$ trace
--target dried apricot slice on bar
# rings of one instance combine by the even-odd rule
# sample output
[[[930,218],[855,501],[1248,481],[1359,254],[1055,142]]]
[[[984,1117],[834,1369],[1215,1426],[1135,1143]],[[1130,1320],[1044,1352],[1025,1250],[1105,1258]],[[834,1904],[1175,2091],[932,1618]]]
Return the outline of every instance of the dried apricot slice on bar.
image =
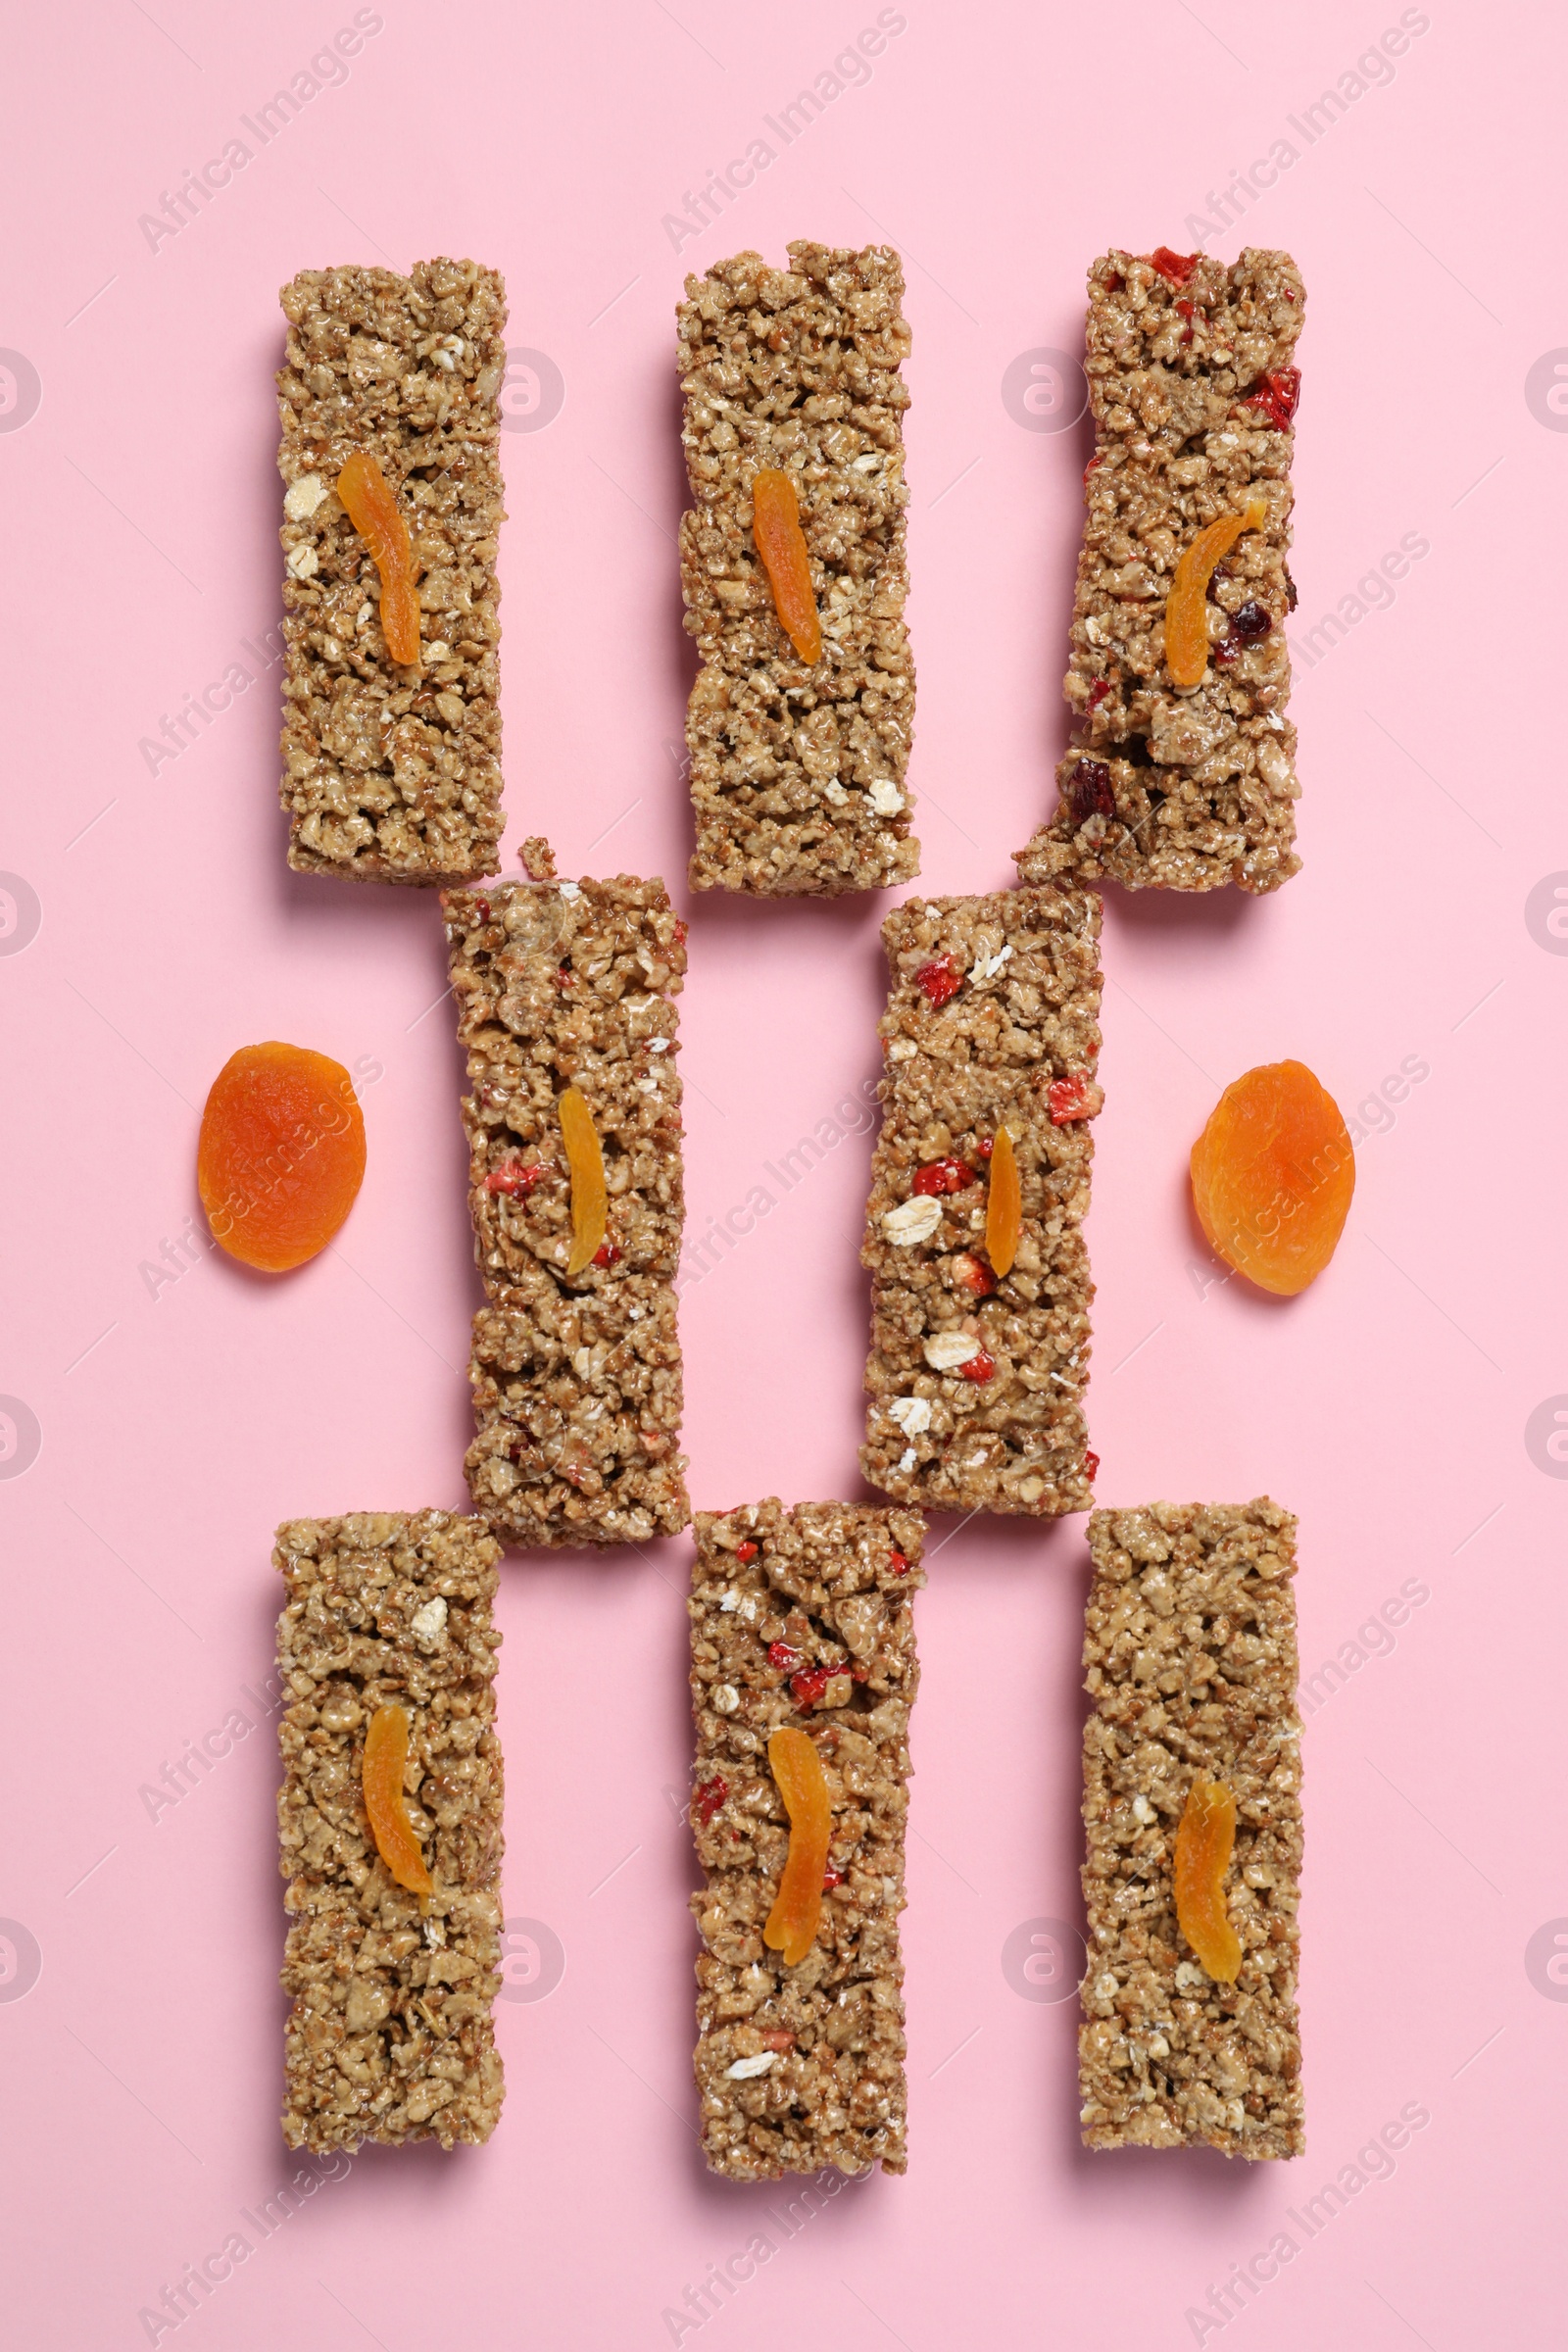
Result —
[[[411,1728],[409,1712],[399,1704],[384,1704],[374,1711],[368,1730],[362,1767],[362,1787],[367,1812],[378,1853],[398,1885],[425,1898],[434,1886],[408,1815],[403,1787]]]
[[[814,1944],[821,1916],[823,1886],[831,1835],[831,1808],[825,1776],[815,1745],[803,1730],[787,1727],[774,1732],[768,1741],[768,1760],[791,1821],[789,1849],[778,1891],[763,1932],[764,1945],[780,1952],[786,1967],[798,1967]]]
[[[573,1281],[593,1263],[606,1239],[608,1202],[603,1152],[589,1106],[579,1090],[570,1086],[560,1096],[557,1107],[568,1163],[573,1240],[565,1270],[566,1278]]]
[[[808,553],[800,520],[798,494],[791,476],[780,468],[760,469],[754,483],[754,542],[768,577],[777,617],[802,661],[812,666],[822,658],[822,635],[812,588]]]
[[[1014,1144],[1009,1129],[1004,1124],[997,1129],[990,1164],[986,1227],[986,1250],[993,1271],[1000,1280],[1007,1275],[1014,1263],[1021,1232],[1021,1188]]]
[[[1194,1203],[1205,1237],[1221,1259],[1265,1290],[1279,1296],[1296,1296],[1325,1268],[1341,1237],[1354,1189],[1355,1171],[1351,1142],[1338,1106],[1310,1070],[1295,1059],[1252,1068],[1227,1088],[1190,1154]]]
[[[1235,1796],[1224,1783],[1199,1778],[1192,1783],[1175,1840],[1174,1871],[1175,1901],[1179,1928],[1206,1974],[1217,1982],[1234,1983],[1240,1970],[1243,1949],[1226,1908],[1225,1884],[1234,1849],[1236,1818]]]
[[[1172,684],[1182,689],[1200,686],[1207,672],[1208,655],[1206,605],[1207,590],[1216,565],[1246,531],[1261,528],[1267,515],[1263,500],[1252,499],[1242,514],[1225,514],[1200,531],[1180,557],[1166,604],[1164,639],[1165,665]]]
[[[389,658],[399,665],[416,665],[420,658],[419,611],[408,524],[375,459],[367,452],[355,452],[346,462],[335,482],[339,498],[376,564],[381,584],[380,620]]]
[[[337,1234],[354,1204],[366,1168],[366,1139],[362,1112],[347,1069],[324,1054],[276,1041],[239,1049],[213,1082],[203,1112],[198,1149],[198,1188],[214,1236],[228,1255],[267,1273],[288,1271],[318,1254]]]

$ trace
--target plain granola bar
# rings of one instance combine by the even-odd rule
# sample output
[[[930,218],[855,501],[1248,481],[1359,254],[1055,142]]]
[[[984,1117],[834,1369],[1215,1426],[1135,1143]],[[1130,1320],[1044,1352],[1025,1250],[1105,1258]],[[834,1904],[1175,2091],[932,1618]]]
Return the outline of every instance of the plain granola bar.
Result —
[[[452,984],[471,1090],[462,1109],[470,1152],[469,1197],[477,1261],[490,1302],[475,1318],[471,1377],[479,1428],[466,1464],[473,1500],[496,1530],[517,1544],[566,1545],[641,1542],[679,1531],[690,1517],[678,1442],[683,1395],[673,1288],[685,1212],[675,1003],[686,969],[685,931],[661,881],[622,876],[604,881],[522,883],[444,894]],[[570,1242],[570,1190],[557,1099],[569,1084],[587,1101],[604,1152],[609,1201],[607,1240],[599,1258],[568,1285],[564,1276]]]
[[[1093,1289],[1083,1236],[1093,1150],[1089,1119],[1099,1107],[1100,900],[1090,891],[1043,888],[981,897],[906,901],[881,926],[890,969],[889,1008],[878,1026],[884,1049],[883,1122],[874,1153],[862,1263],[873,1277],[864,1476],[887,1494],[929,1509],[1051,1515],[1087,1509],[1092,1502],[1082,1397],[1087,1379]],[[1004,1120],[1014,1140],[1022,1192],[1021,1233],[1012,1270],[999,1285],[984,1256],[988,1152]]]
[[[504,280],[468,260],[416,263],[410,277],[366,266],[303,271],[280,293],[289,327],[286,364],[277,374],[284,485],[285,651],[282,804],[290,818],[289,865],[392,883],[434,884],[492,870],[502,829],[496,553],[502,510],[498,394],[506,370]],[[421,667],[392,664],[380,630],[378,570],[333,488],[345,461],[358,450],[373,456],[410,524],[421,611]]]
[[[499,1962],[502,1758],[493,1719],[496,1634],[490,1621],[500,1549],[480,1521],[428,1510],[288,1522],[278,1529],[274,1562],[284,1577],[287,1603],[278,1622],[278,1669],[289,1702],[281,1719],[280,1856],[290,1921],[281,1983],[294,2001],[286,2029],[285,2138],[317,2150],[437,2137],[443,2145],[487,2139],[499,2116],[504,2081],[491,2028]],[[408,1805],[435,1887],[426,1904],[394,1882],[371,1838],[361,1787],[367,1725],[381,1705],[402,1705],[411,1719]]]
[[[697,1963],[699,2040],[695,2055],[705,2154],[711,2170],[745,2181],[833,2166],[846,2173],[906,2171],[906,2090],[899,1912],[904,1908],[908,1717],[918,1679],[910,1595],[922,1583],[920,1515],[835,1502],[784,1507],[776,1497],[721,1514],[699,1513],[690,1608],[696,1751],[690,1818],[707,1886],[691,1899],[705,1948]],[[818,1749],[834,1812],[828,1886],[815,1945],[793,1970],[761,1938],[789,1852],[789,1820],[768,1763],[768,1738],[783,1727],[805,1729]]]
[[[840,249],[804,241],[789,245],[790,269],[778,271],[748,251],[689,278],[678,312],[686,458],[693,507],[683,517],[680,537],[685,627],[697,642],[701,664],[690,698],[686,729],[697,836],[690,884],[760,895],[832,895],[906,881],[919,871],[905,781],[913,720],[913,673],[903,613],[907,591],[902,418],[909,397],[900,370],[909,348],[901,262],[893,248]],[[825,642],[821,662],[808,668],[781,628],[752,536],[752,483],[760,467],[786,468],[796,487]]]
[[[1293,416],[1298,381],[1291,366],[1305,305],[1301,278],[1288,254],[1248,248],[1231,268],[1207,256],[1159,255],[1167,267],[1113,249],[1090,271],[1086,365],[1098,448],[1086,477],[1087,516],[1079,564],[1065,693],[1075,720],[1075,746],[1059,763],[1057,810],[1017,858],[1023,880],[1112,878],[1129,887],[1271,891],[1295,873],[1296,731],[1284,714],[1291,679],[1284,621],[1296,599],[1286,561],[1291,540]],[[1216,516],[1243,511],[1252,496],[1264,500],[1267,517],[1226,556],[1210,589],[1208,672],[1196,690],[1177,691],[1163,667],[1165,600],[1179,557]]]
[[[1091,2148],[1205,2143],[1248,2158],[1293,2157],[1304,2149],[1297,1991],[1298,1885],[1302,1845],[1293,1516],[1265,1497],[1244,1505],[1166,1505],[1093,1513],[1089,1532],[1095,1573],[1087,1610],[1084,1660],[1093,1707],[1084,1731],[1085,1895],[1089,1944],[1079,2049],[1083,2137]],[[1236,1797],[1237,1838],[1225,1901],[1245,1954],[1235,1985],[1208,1979],[1177,1926],[1172,1875],[1175,1834],[1195,1778],[1224,1782]]]

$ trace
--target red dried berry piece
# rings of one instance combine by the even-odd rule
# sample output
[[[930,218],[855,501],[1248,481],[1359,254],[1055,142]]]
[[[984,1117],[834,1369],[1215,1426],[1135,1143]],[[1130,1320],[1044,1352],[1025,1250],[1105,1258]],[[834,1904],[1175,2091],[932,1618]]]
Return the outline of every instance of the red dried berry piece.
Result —
[[[906,1556],[895,1548],[890,1552],[889,1563],[894,1573],[901,1576],[906,1575],[909,1572],[909,1563]]]
[[[1110,680],[1102,678],[1094,681],[1091,687],[1086,706],[1087,712],[1092,713],[1110,693]]]
[[[921,1166],[915,1173],[911,1189],[913,1195],[936,1197],[952,1195],[959,1192],[974,1180],[974,1171],[956,1158],[950,1157]]]
[[[1091,1449],[1086,1449],[1084,1460],[1085,1478],[1092,1483],[1097,1476],[1100,1468],[1100,1457]]]
[[[1149,257],[1152,264],[1172,285],[1179,286],[1187,284],[1200,257],[1198,253],[1184,256],[1175,253],[1167,247],[1160,246]]]
[[[677,946],[685,947],[689,936],[689,925],[685,918],[676,917],[674,928],[674,935]]]
[[[1076,763],[1068,779],[1064,796],[1069,814],[1075,826],[1084,824],[1093,816],[1115,817],[1115,802],[1109,767],[1102,761],[1082,758]]]
[[[606,1268],[620,1260],[622,1253],[618,1247],[607,1239],[596,1252],[591,1262],[597,1267]]]
[[[1248,600],[1234,615],[1231,625],[1233,632],[1246,643],[1256,643],[1267,637],[1272,629],[1272,617],[1268,611],[1256,601]]]
[[[755,1540],[747,1540],[736,1546],[734,1557],[741,1562],[746,1562],[756,1557],[760,1547]]]
[[[548,1171],[541,1165],[510,1163],[488,1174],[485,1180],[485,1189],[492,1194],[527,1198]]]
[[[1054,1124],[1060,1125],[1090,1116],[1092,1107],[1089,1100],[1087,1082],[1082,1076],[1074,1074],[1054,1082],[1047,1090],[1049,1111]]]
[[[1112,272],[1108,274],[1104,282],[1107,290],[1113,292],[1123,290],[1125,285],[1124,276],[1119,272]]]
[[[1177,313],[1187,321],[1181,340],[1184,345],[1192,342],[1194,338],[1193,326],[1191,322],[1195,315],[1196,305],[1189,300],[1180,300],[1174,306]]]
[[[793,1645],[783,1641],[776,1641],[769,1645],[768,1654],[769,1664],[776,1670],[786,1674],[792,1673],[800,1666],[803,1653]]]
[[[693,1795],[693,1809],[705,1827],[709,1826],[728,1795],[728,1785],[723,1776],[717,1775],[698,1787]]]
[[[827,1666],[819,1666],[792,1676],[790,1685],[791,1690],[799,1705],[803,1707],[813,1705],[820,1699],[830,1681],[845,1670]]]
[[[1102,454],[1098,452],[1087,462],[1083,474],[1083,482],[1086,489],[1091,473],[1099,467],[1102,461]]]
[[[988,1161],[992,1157],[995,1146],[994,1138],[987,1138],[977,1142],[976,1147],[977,1155],[980,1159]]]
[[[982,1297],[991,1295],[997,1289],[997,1278],[993,1271],[971,1252],[962,1252],[956,1257],[954,1264],[956,1276],[975,1295]]]
[[[948,1003],[963,984],[963,972],[954,966],[952,957],[945,956],[923,966],[915,975],[916,984],[927,997],[933,1006],[939,1008]]]
[[[825,1892],[841,1885],[845,1874],[835,1869],[830,1868],[824,1875],[822,1885]]]
[[[1237,640],[1228,635],[1223,639],[1210,644],[1209,653],[1210,661],[1221,668],[1233,665],[1242,648]]]
[[[957,1368],[961,1377],[977,1385],[988,1383],[995,1376],[996,1364],[991,1355],[984,1348]]]
[[[487,923],[493,919],[492,909],[489,901],[481,896],[476,896],[474,903],[481,920]]]
[[[1264,373],[1244,398],[1242,405],[1259,407],[1265,411],[1276,429],[1283,431],[1289,428],[1298,408],[1302,372],[1294,367]]]

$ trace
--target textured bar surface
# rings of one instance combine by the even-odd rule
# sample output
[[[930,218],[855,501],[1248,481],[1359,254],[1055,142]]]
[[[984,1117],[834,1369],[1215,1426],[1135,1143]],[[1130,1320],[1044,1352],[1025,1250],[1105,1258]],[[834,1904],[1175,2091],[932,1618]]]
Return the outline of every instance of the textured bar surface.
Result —
[[[494,1724],[495,1652],[501,1641],[491,1624],[500,1548],[478,1520],[428,1510],[288,1522],[278,1529],[274,1562],[284,1577],[286,1605],[278,1623],[278,1661],[287,1703],[279,1733],[285,1778],[278,1796],[280,1856],[290,1919],[281,1983],[294,2001],[286,2029],[285,2139],[317,2150],[435,2138],[445,2146],[488,2138],[503,2101],[502,2062],[494,2047],[492,2009],[498,1986],[503,1762]],[[411,1817],[435,1887],[422,1919],[418,1897],[395,1884],[375,1848],[360,1785],[368,1721],[382,1704],[401,1704],[411,1715],[410,1765],[405,1780]]]
[[[496,551],[503,514],[497,396],[506,370],[504,280],[471,262],[441,259],[416,265],[411,278],[368,266],[303,271],[280,293],[288,330],[286,366],[277,374],[285,514],[283,806],[290,818],[289,863],[296,868],[387,882],[434,884],[492,870],[502,830]],[[407,518],[419,581],[421,666],[392,664],[379,627],[379,572],[333,487],[346,459],[358,449],[373,455]]]
[[[1265,376],[1291,367],[1305,304],[1300,276],[1288,254],[1249,248],[1232,267],[1200,255],[1184,283],[1173,283],[1147,260],[1112,250],[1091,270],[1086,367],[1096,429],[1065,686],[1076,741],[1058,767],[1058,808],[1017,860],[1023,880],[1112,878],[1129,887],[1274,889],[1295,873],[1296,731],[1284,714],[1291,682],[1285,624],[1296,598],[1288,569],[1294,435],[1247,398]],[[1163,668],[1165,601],[1178,560],[1204,526],[1256,495],[1267,505],[1265,527],[1245,534],[1217,569],[1208,606],[1210,657],[1205,680],[1190,692],[1174,689]],[[1235,616],[1248,605],[1255,609],[1239,631]]]
[[[707,1886],[691,1899],[705,1948],[697,1963],[699,2040],[695,2056],[705,2152],[711,2170],[747,2181],[831,2166],[847,2173],[906,2171],[906,2090],[899,1912],[904,1908],[908,1718],[918,1677],[910,1595],[925,1581],[920,1559],[924,1526],[918,1513],[832,1502],[784,1507],[775,1497],[720,1515],[699,1512],[690,1607],[696,1752],[691,1821]],[[828,1870],[841,1878],[824,1895],[817,1942],[793,1970],[761,1938],[789,1852],[789,1819],[768,1763],[767,1740],[781,1727],[805,1729],[819,1751],[834,1813]]]
[[[1050,888],[905,903],[881,926],[890,969],[889,1008],[879,1024],[885,1058],[882,1125],[874,1155],[862,1261],[872,1276],[867,1438],[859,1459],[866,1479],[892,1495],[930,1509],[1054,1515],[1091,1506],[1084,1415],[1093,1288],[1083,1237],[1093,1150],[1089,1118],[1099,1107],[1100,902],[1093,892]],[[984,1255],[989,1147],[1004,1118],[1014,1138],[1022,1191],[1021,1235],[1012,1271],[998,1285]],[[932,1195],[915,1189],[919,1170],[949,1161],[958,1190]]]
[[[509,883],[444,895],[453,990],[471,1090],[462,1108],[470,1152],[469,1197],[477,1260],[490,1302],[475,1319],[471,1375],[479,1431],[466,1462],[473,1500],[497,1531],[517,1544],[566,1545],[641,1542],[677,1532],[690,1518],[678,1444],[683,1390],[673,1289],[684,1210],[676,998],[686,970],[685,931],[661,881],[620,876],[607,881]],[[556,1103],[568,1084],[585,1096],[607,1163],[609,1258],[567,1284],[571,1192]]]
[[[1087,1609],[1084,1659],[1092,1707],[1084,1732],[1085,1898],[1090,1936],[1080,2038],[1081,2124],[1089,2147],[1210,2145],[1247,2158],[1290,2158],[1304,2150],[1297,1984],[1298,1886],[1302,1845],[1293,1516],[1263,1496],[1246,1505],[1169,1505],[1094,1513],[1089,1528],[1095,1574]],[[1225,1898],[1245,1955],[1234,1986],[1207,1978],[1177,1926],[1173,1886],[1174,1838],[1194,1779],[1225,1782],[1237,1800],[1237,1838]]]
[[[900,370],[909,348],[901,262],[892,248],[842,249],[793,242],[787,271],[747,251],[688,280],[678,315],[686,459],[693,505],[681,521],[684,622],[702,662],[688,706],[687,738],[697,835],[690,884],[762,895],[829,895],[907,881],[919,871],[905,781],[913,720],[913,672],[903,612],[907,592],[902,417],[909,398]],[[781,629],[752,537],[752,481],[763,466],[787,469],[796,485],[824,640],[822,659],[808,669]]]

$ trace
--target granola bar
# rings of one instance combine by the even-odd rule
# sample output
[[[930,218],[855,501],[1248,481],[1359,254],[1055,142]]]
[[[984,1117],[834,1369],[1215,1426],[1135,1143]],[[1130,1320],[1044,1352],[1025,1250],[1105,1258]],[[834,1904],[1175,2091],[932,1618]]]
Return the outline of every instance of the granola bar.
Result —
[[[410,277],[369,267],[302,271],[280,294],[289,328],[286,363],[277,376],[282,436],[285,651],[282,804],[290,818],[290,866],[396,883],[435,884],[492,870],[502,829],[496,553],[502,510],[498,394],[506,370],[504,280],[469,260],[416,263]],[[358,450],[373,456],[409,522],[421,611],[421,667],[393,664],[380,631],[378,569],[333,488],[345,461]]]
[[[517,1544],[566,1545],[641,1542],[679,1531],[690,1517],[678,1441],[683,1395],[673,1289],[685,1213],[675,1001],[685,976],[685,931],[661,881],[619,876],[612,880],[514,882],[443,895],[452,981],[471,1090],[462,1108],[470,1153],[469,1197],[477,1260],[489,1301],[475,1319],[471,1378],[479,1428],[466,1463],[474,1503],[496,1530]],[[571,1084],[587,1101],[605,1157],[609,1213],[606,1247],[582,1275],[566,1282],[572,1204],[557,1097]]]
[[[1093,892],[1046,887],[981,897],[906,901],[881,926],[890,969],[889,1007],[878,1026],[884,1049],[883,1123],[874,1153],[862,1262],[872,1276],[872,1336],[864,1385],[870,1398],[860,1468],[886,1494],[930,1509],[1050,1515],[1088,1509],[1092,1500],[1082,1398],[1087,1377],[1093,1289],[1083,1236],[1093,1150],[1089,1121],[1099,1107],[1100,901]],[[984,1255],[989,1150],[1003,1121],[1013,1139],[1022,1190],[1021,1231],[1013,1266],[999,1284]]]
[[[1058,808],[1017,859],[1023,880],[1112,878],[1129,887],[1272,891],[1295,873],[1296,731],[1284,714],[1291,682],[1284,622],[1297,598],[1287,565],[1293,494],[1290,481],[1298,377],[1292,364],[1305,305],[1301,278],[1287,253],[1248,248],[1231,268],[1205,255],[1146,259],[1111,250],[1090,271],[1086,368],[1096,427],[1065,685],[1076,740],[1057,769]],[[1267,510],[1264,527],[1249,531],[1224,559],[1208,593],[1208,671],[1197,689],[1177,690],[1163,668],[1165,601],[1178,561],[1204,526],[1259,497]]]
[[[284,1577],[286,1604],[278,1623],[279,1675],[290,1699],[279,1724],[284,1779],[278,1797],[280,1859],[290,1919],[281,1983],[294,2001],[286,2029],[285,2140],[317,2150],[415,2140],[484,2141],[496,2124],[503,2095],[502,2060],[494,2048],[492,2007],[498,1987],[503,1761],[494,1724],[495,1632],[490,1621],[500,1550],[479,1520],[430,1510],[285,1522],[272,1557]],[[425,1903],[392,1880],[369,1830],[361,1785],[367,1726],[377,1707],[400,1704],[411,1716],[409,1813],[435,1886]]]
[[[924,1581],[920,1515],[831,1501],[786,1509],[773,1497],[721,1514],[698,1513],[690,1612],[696,1752],[691,1819],[706,1886],[691,1899],[705,1948],[697,1963],[699,2042],[695,2054],[704,2148],[710,2170],[747,2181],[834,2167],[846,2173],[906,2171],[906,2090],[899,1912],[904,1908],[908,1717],[918,1679],[910,1595]],[[768,1762],[768,1738],[785,1726],[807,1731],[823,1765],[835,1821],[816,1944],[793,1970],[761,1938],[789,1852],[790,1823]]]
[[[903,614],[907,590],[902,417],[909,397],[900,370],[909,348],[901,261],[893,248],[839,249],[798,240],[783,271],[746,251],[688,280],[678,316],[687,466],[693,505],[681,523],[684,626],[697,642],[701,664],[690,698],[686,729],[697,834],[690,885],[763,895],[832,895],[907,881],[919,871],[906,778],[913,717],[913,672]],[[752,483],[760,467],[786,468],[797,490],[825,644],[820,662],[808,668],[781,628],[752,536]]]
[[[1264,1496],[1245,1505],[1168,1505],[1093,1513],[1089,1529],[1095,1574],[1088,1604],[1084,1655],[1092,1709],[1084,1733],[1085,1894],[1090,1957],[1082,1990],[1080,2063],[1083,2137],[1089,2147],[1208,2145],[1250,2159],[1298,2156],[1304,2147],[1297,1993],[1298,1886],[1302,1842],[1295,1592],[1296,1519]],[[1196,1778],[1225,1782],[1237,1801],[1237,1845],[1224,1893],[1244,1953],[1234,1985],[1208,1979],[1176,1923],[1173,1839]]]

